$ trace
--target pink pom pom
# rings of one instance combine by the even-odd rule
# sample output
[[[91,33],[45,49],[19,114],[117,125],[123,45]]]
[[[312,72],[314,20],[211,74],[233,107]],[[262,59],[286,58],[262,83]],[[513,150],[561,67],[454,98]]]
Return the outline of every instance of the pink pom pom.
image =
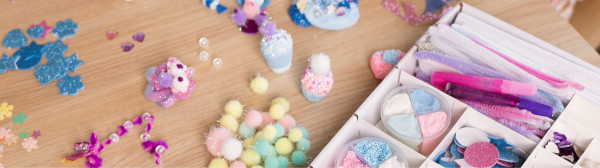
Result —
[[[265,36],[271,36],[275,34],[276,34],[276,25],[274,23],[270,22],[266,22],[265,24],[260,27],[259,31]]]
[[[295,119],[290,115],[289,114],[285,114],[283,117],[278,120],[278,123],[283,126],[286,133],[291,129],[296,128],[297,126]]]
[[[255,20],[257,24],[261,26],[268,21],[269,21],[269,16],[264,12],[259,13],[261,14],[256,15],[254,20]]]
[[[230,166],[230,168],[247,168],[247,166],[241,161],[237,161],[233,162]]]
[[[246,16],[250,19],[254,19],[254,18],[258,13],[260,11],[260,7],[256,5],[252,1],[248,0],[243,6],[242,9]]]
[[[221,155],[220,153],[221,143],[228,139],[233,138],[234,136],[230,130],[224,127],[220,127],[215,129],[211,130],[206,138],[206,143],[208,151],[214,156],[217,157]]]
[[[245,121],[248,126],[252,128],[256,128],[256,127],[260,126],[261,122],[263,121],[263,117],[262,117],[261,113],[255,110],[251,110],[246,114]]]
[[[269,113],[267,112],[261,112],[262,120],[262,122],[261,126],[265,126],[270,124],[275,123],[275,120],[271,118]]]
[[[245,24],[247,20],[247,16],[246,15],[240,8],[234,10],[234,13],[232,17],[233,18],[233,22],[239,26],[241,26]]]

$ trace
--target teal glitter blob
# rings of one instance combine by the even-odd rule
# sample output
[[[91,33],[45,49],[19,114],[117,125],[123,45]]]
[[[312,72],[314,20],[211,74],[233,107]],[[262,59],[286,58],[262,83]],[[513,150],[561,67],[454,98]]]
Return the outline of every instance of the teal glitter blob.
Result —
[[[6,54],[3,53],[2,57],[0,60],[0,74],[4,73],[6,70],[13,69],[17,69],[16,61],[17,62],[19,60],[20,56],[16,56],[10,57]]]
[[[459,159],[463,159],[464,157],[465,156],[458,151],[458,146],[455,144],[454,143],[451,147],[451,153],[454,158]]]
[[[264,167],[267,168],[279,168],[279,160],[275,157],[271,157],[267,158],[264,162]]]
[[[263,154],[261,154],[261,158],[264,160],[265,160],[270,157],[274,157],[277,156],[276,150],[274,146],[273,145],[269,145],[267,148],[267,152]]]
[[[297,166],[301,166],[305,164],[306,160],[306,156],[304,152],[300,151],[296,151],[292,153],[291,159],[293,164]]]
[[[32,68],[36,66],[41,62],[42,56],[42,52],[41,50],[46,46],[44,45],[38,45],[35,41],[31,41],[33,42],[28,46],[22,48],[13,54],[13,57],[18,56],[20,56],[20,59],[16,62],[17,68],[17,69],[22,70],[27,70]]]
[[[279,162],[279,168],[287,168],[289,165],[289,161],[287,157],[283,156],[278,156],[277,158]]]
[[[60,72],[61,68],[58,64],[52,64],[48,65],[41,65],[37,67],[36,68],[34,71],[34,75],[37,80],[43,85],[46,85],[53,81],[53,80],[58,78],[60,76]]]
[[[68,70],[74,73],[75,73],[77,67],[78,67],[84,64],[84,62],[79,60],[78,58],[78,54],[76,53],[73,54],[73,55],[67,58],[67,60],[69,63],[69,65]]]
[[[274,139],[277,139],[281,137],[285,134],[285,130],[283,126],[279,124],[274,124],[273,126],[275,127],[277,132],[276,135]]]
[[[69,63],[68,58],[62,57],[59,58],[53,59],[49,61],[47,61],[49,62],[45,65],[56,66],[60,67],[59,75],[58,75],[57,79],[65,78],[63,77],[66,76],[68,71],[70,61]]]
[[[268,153],[268,146],[271,146],[268,141],[262,138],[258,138],[260,139],[256,139],[253,145],[254,149],[255,152],[262,156],[263,155],[267,155]]]
[[[308,139],[304,138],[301,139],[301,140],[296,143],[296,149],[300,151],[306,152],[310,149],[311,145],[310,141]]]
[[[255,135],[256,129],[254,128],[249,127],[245,122],[242,122],[239,127],[238,132],[242,138],[247,139],[245,138],[253,137]]]
[[[300,127],[302,126],[298,127],[296,128],[298,128],[302,131],[303,135],[303,137],[308,138],[309,138],[309,134],[308,130],[304,127]]]

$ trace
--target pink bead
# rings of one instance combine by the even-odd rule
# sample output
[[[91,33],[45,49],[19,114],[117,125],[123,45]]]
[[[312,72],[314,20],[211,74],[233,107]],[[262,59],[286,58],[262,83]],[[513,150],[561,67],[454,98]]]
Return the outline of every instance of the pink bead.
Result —
[[[255,110],[251,110],[246,114],[245,121],[248,126],[252,128],[254,128],[259,127],[263,120],[261,113]]]
[[[230,168],[247,168],[247,166],[241,161],[237,161],[233,162],[230,166]]]
[[[224,127],[220,127],[212,130],[211,130],[206,138],[206,143],[208,151],[214,156],[216,157],[220,155],[220,151],[221,143],[226,140],[234,137],[231,131],[228,129]]]
[[[289,114],[285,114],[283,117],[278,120],[278,123],[283,126],[286,133],[291,129],[296,128],[297,126],[296,120],[290,115]]]
[[[262,120],[262,122],[261,126],[265,126],[270,124],[275,123],[275,122],[276,121],[271,118],[269,113],[267,112],[261,112]]]

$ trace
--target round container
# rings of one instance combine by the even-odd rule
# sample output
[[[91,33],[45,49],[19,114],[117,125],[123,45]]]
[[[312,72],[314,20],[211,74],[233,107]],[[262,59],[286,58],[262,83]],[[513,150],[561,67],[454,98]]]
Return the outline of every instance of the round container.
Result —
[[[385,140],[379,138],[371,137],[366,137],[364,138],[356,139],[345,145],[341,152],[338,155],[335,165],[336,168],[340,167],[341,168],[345,157],[346,157],[349,151],[353,151],[358,159],[364,164],[368,166],[369,165],[357,151],[355,150],[355,146],[359,143],[365,141],[379,141],[387,144],[389,147],[391,151],[391,156],[387,159],[397,156],[397,160],[404,163],[404,167],[408,168],[408,162],[407,162],[405,157],[400,149],[394,145]],[[372,168],[376,168],[380,165],[376,165]]]
[[[450,107],[444,97],[440,94],[434,90],[427,87],[422,86],[418,85],[405,85],[394,89],[387,94],[383,100],[380,113],[381,114],[381,118],[386,128],[386,132],[394,137],[404,144],[420,152],[419,147],[422,142],[432,140],[438,137],[444,133],[448,127],[451,120],[451,114]],[[390,99],[394,96],[401,93],[406,93],[410,100],[410,109],[412,109],[412,112],[397,114],[398,115],[413,115],[419,122],[419,116],[429,114],[440,111],[445,113],[447,117],[447,121],[445,125],[440,131],[434,134],[424,137],[422,133],[420,137],[413,137],[402,134],[398,132],[391,127],[391,123],[388,123],[388,118],[395,115],[386,115],[384,111],[387,104]],[[429,94],[438,100],[440,108],[439,110],[423,111],[416,112],[414,105],[415,104],[411,93],[419,89],[420,89]],[[422,129],[419,123],[419,132],[420,134]]]

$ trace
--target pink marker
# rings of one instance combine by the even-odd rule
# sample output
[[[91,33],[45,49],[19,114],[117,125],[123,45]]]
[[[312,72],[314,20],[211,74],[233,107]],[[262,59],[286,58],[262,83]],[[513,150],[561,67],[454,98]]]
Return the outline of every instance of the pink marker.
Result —
[[[446,86],[447,83],[452,83],[464,86],[466,86],[483,90],[496,93],[518,95],[530,96],[534,96],[537,92],[537,87],[534,85],[517,82],[513,81],[491,78],[482,77],[465,75],[448,73],[436,71],[431,77],[431,81],[433,85],[440,86]]]

